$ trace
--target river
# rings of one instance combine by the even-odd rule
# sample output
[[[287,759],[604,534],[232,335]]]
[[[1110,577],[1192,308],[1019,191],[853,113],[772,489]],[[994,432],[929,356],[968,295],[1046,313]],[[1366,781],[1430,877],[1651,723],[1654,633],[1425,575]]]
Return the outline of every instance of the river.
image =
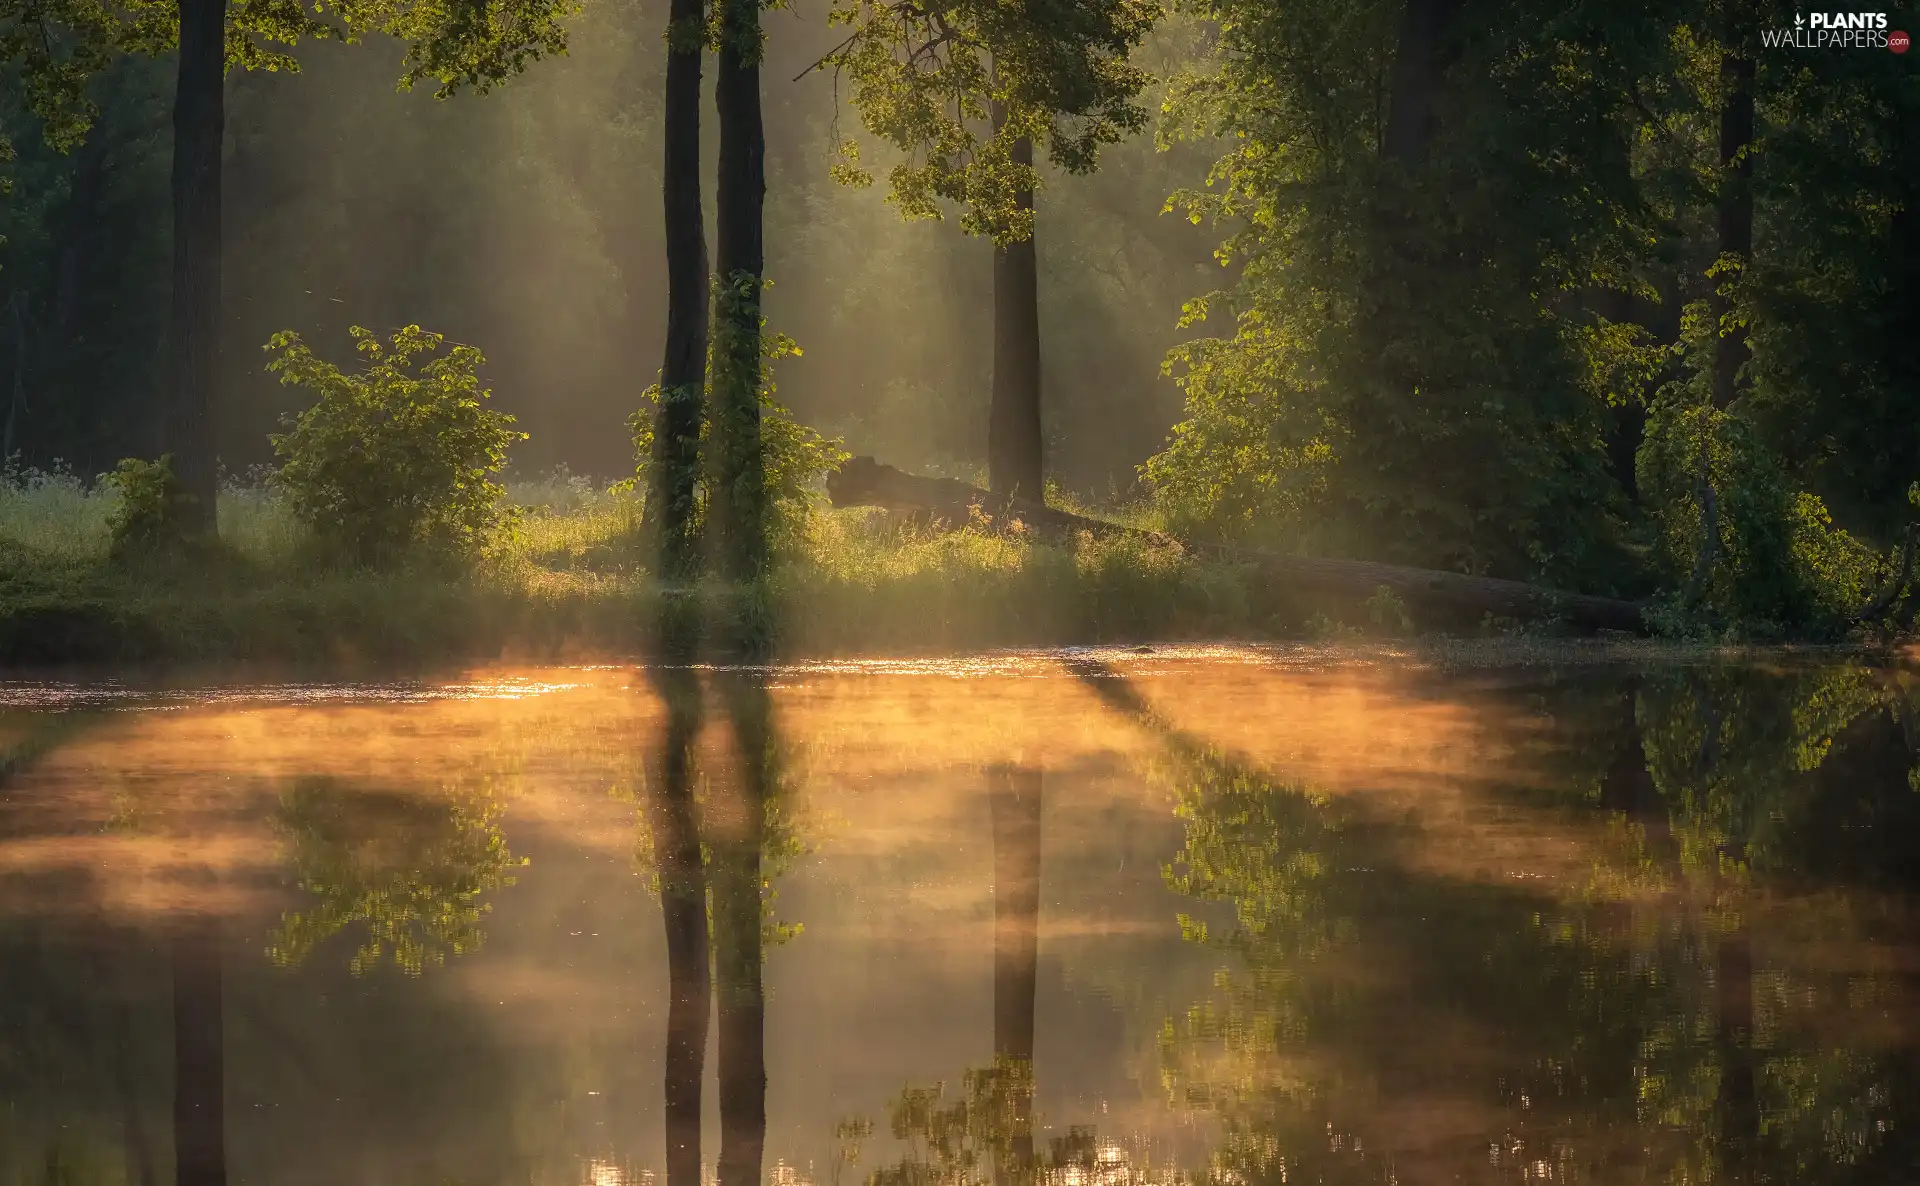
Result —
[[[1764,656],[1465,666],[1282,647],[1033,652],[764,668],[504,668],[393,682],[0,682],[0,1183],[499,1183],[830,1186],[1277,1186],[1281,1183],[1896,1183],[1920,1181],[1920,670],[1853,659]]]

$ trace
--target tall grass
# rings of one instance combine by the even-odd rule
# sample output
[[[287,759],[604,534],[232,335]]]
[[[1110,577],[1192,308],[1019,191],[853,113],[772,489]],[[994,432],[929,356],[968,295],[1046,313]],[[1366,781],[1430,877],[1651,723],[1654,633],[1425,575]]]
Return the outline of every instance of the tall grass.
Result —
[[[661,597],[640,542],[638,497],[562,471],[508,482],[505,502],[517,509],[494,547],[468,570],[377,571],[342,567],[317,556],[287,503],[257,477],[223,487],[219,502],[220,549],[190,561],[131,570],[108,560],[108,524],[116,496],[110,487],[69,474],[17,471],[0,478],[0,659],[381,655],[475,656],[512,652],[589,654],[632,651],[646,646]],[[788,518],[779,538],[780,565],[770,591],[777,635],[787,650],[814,653],[1265,635],[1297,629],[1299,616],[1245,570],[1200,561],[1174,548],[1087,537],[1055,545],[980,523],[940,530],[877,511],[814,509]]]

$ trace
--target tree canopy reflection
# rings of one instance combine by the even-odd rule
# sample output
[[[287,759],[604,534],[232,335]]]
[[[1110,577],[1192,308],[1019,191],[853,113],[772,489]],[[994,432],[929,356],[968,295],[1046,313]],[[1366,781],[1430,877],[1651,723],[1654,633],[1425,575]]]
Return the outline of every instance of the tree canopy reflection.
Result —
[[[283,967],[303,963],[323,941],[360,923],[365,932],[349,963],[355,974],[367,972],[387,959],[409,976],[479,948],[485,939],[481,923],[490,907],[482,898],[490,891],[515,884],[511,871],[526,862],[511,852],[499,825],[503,809],[489,779],[452,787],[443,793],[373,789],[322,777],[297,779],[282,797],[276,820],[299,886],[315,899],[309,908],[285,913],[269,939],[268,956]]]
[[[1876,1182],[1915,1163],[1916,1079],[1906,1033],[1888,1034],[1884,1016],[1901,999],[1897,970],[1822,960],[1817,945],[1843,941],[1867,953],[1903,921],[1845,887],[1887,882],[1893,869],[1841,864],[1845,821],[1867,819],[1910,843],[1920,819],[1907,775],[1914,767],[1912,699],[1902,684],[1865,668],[1703,669],[1614,683],[1627,726],[1568,782],[1595,855],[1589,884],[1475,881],[1411,859],[1423,842],[1418,824],[1382,816],[1364,795],[1328,796],[1173,729],[1113,671],[1082,670],[1099,697],[1162,741],[1145,772],[1173,795],[1186,837],[1164,880],[1185,897],[1229,908],[1230,926],[1182,916],[1187,938],[1222,953],[1212,993],[1166,1020],[1160,1045],[1169,1103],[1216,1117],[1224,1137],[1206,1176],[1221,1183],[1442,1181],[1487,1175],[1564,1180]]]

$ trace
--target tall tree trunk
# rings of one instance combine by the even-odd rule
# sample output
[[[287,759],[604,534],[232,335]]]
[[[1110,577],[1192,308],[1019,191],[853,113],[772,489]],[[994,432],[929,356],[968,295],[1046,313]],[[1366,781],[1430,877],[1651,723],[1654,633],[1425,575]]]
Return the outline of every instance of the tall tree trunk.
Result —
[[[1721,259],[1733,258],[1743,266],[1751,260],[1754,216],[1751,149],[1755,130],[1755,62],[1746,49],[1744,22],[1730,19],[1720,76],[1724,93],[1719,132],[1719,153],[1722,170],[1718,195],[1718,246]],[[1744,385],[1739,372],[1750,356],[1745,327],[1723,328],[1715,349],[1712,392],[1715,406],[1724,409],[1732,403]],[[1729,302],[1716,292],[1713,303],[1715,314],[1724,317],[1730,310]]]
[[[690,577],[698,563],[693,511],[699,467],[699,437],[706,376],[709,286],[700,174],[700,115],[702,59],[706,35],[703,0],[672,0],[667,31],[668,50],[664,102],[665,133],[663,183],[668,309],[665,351],[660,377],[660,404],[655,433],[649,512],[658,533],[661,574],[670,578]]]
[[[1037,258],[1034,234],[1026,239],[994,247],[993,284],[994,328],[988,450],[990,486],[996,495],[1044,501],[1044,445],[1041,409],[1041,347],[1037,290]],[[1023,136],[1010,148],[1014,165],[1032,167],[1032,142]],[[1035,205],[1032,188],[1022,188],[1015,197],[1021,210],[1031,211]]]
[[[96,240],[93,234],[109,142],[104,128],[90,136],[77,155],[74,170],[71,195],[63,218],[57,258],[52,316],[52,330],[56,351],[63,356],[71,356],[76,328],[83,269],[87,249]]]
[[[740,671],[726,676],[723,684],[733,728],[738,766],[734,792],[720,805],[712,834],[718,1043],[719,1103],[722,1142],[717,1174],[718,1186],[761,1186],[766,1121],[765,1002],[763,978],[764,930],[762,888],[766,813],[776,780],[770,697],[761,674]]]
[[[25,290],[15,289],[8,302],[13,324],[14,347],[12,365],[11,387],[3,431],[0,435],[0,467],[11,461],[15,448],[17,420],[25,395],[28,354],[28,338],[23,310],[26,301]]]
[[[664,1083],[667,1186],[701,1186],[701,1107],[705,1057],[712,1000],[706,878],[693,795],[692,749],[700,726],[700,693],[696,677],[687,663],[693,657],[684,651],[669,655],[669,666],[661,667],[659,686],[667,712],[661,767],[649,804],[651,829],[660,877],[660,897],[668,957],[669,999],[664,1067]]]
[[[1039,911],[1043,774],[1035,768],[996,767],[989,772],[989,805],[992,822],[994,873],[994,1048],[997,1065],[1014,1091],[1011,1166],[996,1167],[1003,1186],[1027,1180],[1033,1161],[1033,1063],[1037,982],[1037,927]]]
[[[194,499],[192,528],[208,533],[215,529],[216,464],[211,419],[215,407],[221,290],[221,159],[224,128],[225,0],[179,0],[179,55],[174,113],[173,200],[173,279],[170,366],[164,421],[164,440],[178,478]]]
[[[173,935],[174,1099],[175,1186],[226,1186],[224,1108],[224,1034],[220,923],[216,918],[194,917],[180,920]]]
[[[1423,156],[1437,120],[1436,107],[1440,76],[1439,44],[1447,22],[1458,0],[1406,0],[1390,86],[1388,117],[1381,146],[1382,157],[1411,165]]]
[[[767,560],[767,492],[760,424],[761,348],[761,300],[764,272],[763,211],[765,193],[764,144],[759,77],[761,40],[759,0],[724,0],[716,95],[720,128],[716,263],[721,288],[717,297],[713,375],[713,442],[716,454],[711,504],[720,542],[722,574],[733,580],[750,580],[763,574]]]

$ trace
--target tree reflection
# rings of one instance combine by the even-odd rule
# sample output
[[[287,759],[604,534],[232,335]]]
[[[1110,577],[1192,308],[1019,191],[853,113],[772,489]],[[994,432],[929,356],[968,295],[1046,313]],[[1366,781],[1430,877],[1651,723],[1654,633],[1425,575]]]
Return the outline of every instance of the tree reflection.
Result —
[[[669,1005],[663,1067],[668,1186],[701,1186],[701,1092],[712,999],[709,957],[707,887],[694,793],[694,749],[701,722],[700,688],[685,654],[655,670],[655,683],[666,710],[657,776],[649,780],[646,808],[660,897],[668,960]]]
[[[1039,910],[1043,776],[1038,768],[998,766],[989,772],[989,802],[992,824],[994,873],[994,1080],[1011,1107],[1009,1136],[1011,1164],[996,1166],[996,1181],[1018,1180],[1016,1169],[1033,1161],[1032,1111],[1035,1011],[1037,984],[1037,931]]]
[[[370,971],[387,958],[409,976],[479,948],[485,938],[481,923],[490,906],[481,899],[492,890],[515,884],[510,871],[526,862],[513,856],[500,829],[501,808],[490,777],[453,785],[445,793],[378,790],[323,777],[298,778],[282,798],[276,820],[300,887],[316,899],[310,908],[285,914],[270,938],[268,955],[279,966],[302,964],[324,940],[359,923],[366,933],[349,962],[354,974]]]
[[[225,1043],[221,922],[216,916],[196,915],[175,921],[172,938],[174,1045],[174,1106],[175,1186],[224,1186],[227,1179],[224,1092]]]
[[[764,868],[770,811],[778,811],[779,757],[773,725],[771,699],[762,670],[750,668],[720,673],[719,682],[733,730],[736,776],[716,790],[709,812],[712,867],[719,1106],[722,1145],[718,1165],[718,1186],[760,1186],[766,1125],[764,950],[770,927],[764,895],[768,881]]]
[[[669,955],[669,1017],[664,1076],[669,1186],[697,1186],[701,1181],[701,1082],[711,1009],[714,1020],[721,1143],[716,1173],[719,1186],[759,1186],[764,1157],[766,1084],[764,963],[766,947],[798,932],[772,919],[772,879],[797,852],[772,701],[762,669],[746,668],[717,671],[712,680],[731,730],[732,749],[702,771],[695,762],[704,713],[689,623],[669,616],[664,628],[662,661],[649,675],[665,706],[661,740],[643,804]]]
[[[1215,1112],[1225,1135],[1209,1176],[1235,1183],[1441,1181],[1503,1173],[1527,1179],[1873,1182],[1912,1159],[1910,1075],[1895,1051],[1853,1038],[1841,1018],[1873,1019],[1887,991],[1873,973],[1832,972],[1795,954],[1771,886],[1800,883],[1831,864],[1817,838],[1843,801],[1879,803],[1869,814],[1915,835],[1907,747],[1885,681],[1862,669],[1691,671],[1615,686],[1610,721],[1590,738],[1610,738],[1574,799],[1613,818],[1614,843],[1589,886],[1461,880],[1410,860],[1422,841],[1410,824],[1369,814],[1366,796],[1331,798],[1272,776],[1167,724],[1116,672],[1081,663],[1077,670],[1102,700],[1160,739],[1146,772],[1173,793],[1187,836],[1165,879],[1178,893],[1231,907],[1230,928],[1184,917],[1186,934],[1228,957],[1210,995],[1169,1020],[1163,1035],[1164,1078],[1176,1106]],[[1793,924],[1826,941],[1863,942],[1861,908],[1845,896],[1799,894]]]
[[[1044,778],[1037,766],[997,765],[985,772],[993,845],[994,966],[993,979],[993,1062],[963,1072],[958,1094],[950,1098],[946,1084],[906,1088],[889,1106],[890,1133],[907,1147],[901,1159],[868,1175],[867,1186],[1024,1186],[1069,1166],[1091,1165],[1095,1151],[1092,1131],[1075,1127],[1038,1157],[1034,1145],[1034,1049]]]

